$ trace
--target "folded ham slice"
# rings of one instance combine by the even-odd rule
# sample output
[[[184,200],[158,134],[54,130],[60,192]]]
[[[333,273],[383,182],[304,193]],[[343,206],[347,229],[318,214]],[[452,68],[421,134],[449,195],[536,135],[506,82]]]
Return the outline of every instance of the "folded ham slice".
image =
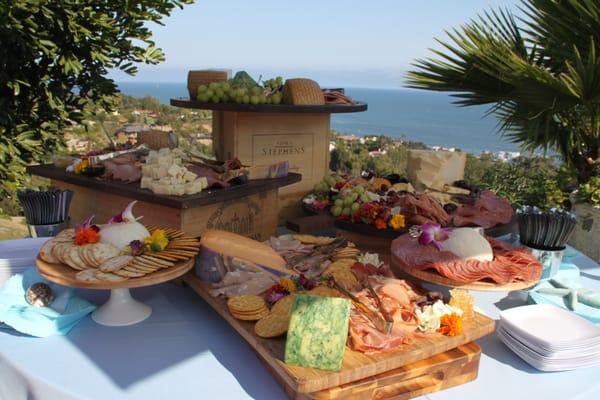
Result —
[[[453,222],[454,226],[479,226],[487,229],[500,224],[505,224],[511,221],[513,214],[513,210],[509,201],[503,198],[499,197],[492,191],[486,190],[481,192],[473,205],[463,205],[456,210],[453,215]]]
[[[531,282],[539,279],[542,272],[542,267],[538,260],[524,248],[515,248],[504,242],[492,238],[486,237],[492,248],[495,258],[491,261],[465,260],[448,251],[441,251],[432,245],[420,245],[417,239],[405,234],[394,240],[391,249],[393,259],[408,269],[413,268],[419,270],[433,269],[446,278],[459,282],[468,283],[484,280],[489,280],[501,284],[505,284],[513,282]]]
[[[442,226],[446,226],[450,223],[451,218],[446,212],[440,204],[440,203],[428,195],[424,193],[416,196],[411,194],[400,196],[393,205],[401,208],[401,213],[406,217],[407,221],[410,225],[421,225],[427,223],[434,223]]]

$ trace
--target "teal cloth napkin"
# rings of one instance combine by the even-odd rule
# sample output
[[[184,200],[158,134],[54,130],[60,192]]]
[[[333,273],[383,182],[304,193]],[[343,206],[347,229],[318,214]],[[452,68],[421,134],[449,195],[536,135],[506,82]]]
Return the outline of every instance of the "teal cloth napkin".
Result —
[[[0,290],[0,321],[20,332],[34,336],[43,337],[58,335],[66,335],[80,320],[93,311],[96,307],[87,301],[76,296],[73,289],[50,283],[39,275],[34,266],[21,274],[16,274],[10,278]],[[49,284],[54,294],[54,301],[47,307],[34,307],[28,304],[25,297],[26,290],[35,282],[43,282]]]
[[[571,261],[582,254],[568,245],[559,270],[554,278],[567,285],[573,288],[579,288],[584,287],[580,281],[580,269]],[[546,278],[528,292],[528,302],[539,304],[551,304],[569,310],[565,303],[565,299],[559,295],[541,294],[534,291],[540,288],[553,288],[554,286],[549,283]],[[578,315],[596,324],[600,324],[600,309],[592,307],[579,303],[573,312]],[[600,301],[600,291],[598,291],[592,296],[597,296]]]

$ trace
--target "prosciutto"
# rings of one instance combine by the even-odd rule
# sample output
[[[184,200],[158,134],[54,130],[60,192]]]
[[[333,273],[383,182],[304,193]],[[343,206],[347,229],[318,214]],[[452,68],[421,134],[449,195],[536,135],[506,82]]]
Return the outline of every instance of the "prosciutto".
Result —
[[[264,292],[278,281],[274,277],[267,273],[261,272],[253,272],[238,270],[228,272],[220,283],[213,284],[213,288],[210,291],[211,296],[216,297],[222,295],[229,298],[230,297],[240,295],[257,295]]]
[[[141,167],[137,162],[137,158],[132,155],[125,155],[110,160],[104,161],[103,164],[105,168],[104,176],[107,178],[123,181],[129,183],[135,182],[140,180],[142,176]]]
[[[432,245],[420,245],[417,239],[405,234],[394,240],[391,247],[392,257],[406,268],[413,268],[419,270],[433,269],[446,278],[463,283],[468,283],[485,280],[501,284],[524,281],[528,282],[538,280],[542,272],[542,267],[538,260],[524,248],[515,248],[504,242],[492,238],[486,237],[492,248],[494,259],[490,261],[465,260],[448,251],[441,251]]]
[[[456,210],[453,215],[453,224],[456,226],[479,226],[487,229],[500,224],[505,224],[511,221],[513,214],[513,210],[509,201],[496,195],[493,191],[486,190],[481,192],[473,205],[463,205]]]
[[[413,304],[419,296],[405,281],[381,276],[369,276],[369,281],[390,315],[394,320],[394,325],[391,334],[386,334],[377,329],[371,320],[353,306],[351,313],[349,331],[349,344],[355,350],[367,353],[378,353],[392,351],[405,344],[410,344],[418,334],[416,331],[418,323],[413,311]],[[369,291],[365,289],[355,294],[361,303],[367,306],[376,313],[378,309],[375,299],[371,295]]]
[[[410,225],[421,225],[427,223],[434,223],[442,226],[446,226],[450,223],[451,218],[446,212],[440,204],[440,203],[428,195],[424,193],[417,196],[410,194],[400,196],[393,205],[401,208],[401,213],[406,217],[407,221]]]

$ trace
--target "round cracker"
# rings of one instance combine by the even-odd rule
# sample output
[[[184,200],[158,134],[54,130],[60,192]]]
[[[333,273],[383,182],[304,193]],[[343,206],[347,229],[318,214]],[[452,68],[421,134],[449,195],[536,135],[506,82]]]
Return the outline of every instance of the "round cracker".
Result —
[[[237,296],[234,296],[229,299],[227,303],[229,309],[234,311],[243,312],[248,312],[260,310],[264,307],[266,307],[264,300],[262,297],[254,295],[241,295]]]
[[[120,250],[114,246],[107,243],[103,243],[95,243],[91,251],[92,257],[97,263],[98,267],[108,260],[119,255],[120,254]]]
[[[84,265],[79,257],[78,252],[77,246],[72,246],[65,251],[63,255],[64,262],[70,267],[76,270],[82,271],[89,268],[85,265]]]
[[[100,265],[99,269],[103,272],[113,272],[121,269],[127,266],[133,262],[134,257],[130,255],[118,255],[120,256],[113,257],[105,261]]]
[[[54,240],[59,241],[73,241],[73,240],[75,236],[75,229],[71,228],[67,229],[65,229],[58,233],[54,238]]]
[[[268,315],[269,315],[269,311],[266,308],[260,312],[253,314],[240,314],[232,312],[233,313],[231,313],[233,317],[239,320],[248,321],[256,321],[260,320]]]
[[[289,295],[284,297],[275,303],[271,309],[271,313],[278,313],[284,315],[291,315],[291,311],[294,299],[294,295]]]
[[[256,334],[261,337],[266,338],[273,338],[282,335],[287,332],[290,318],[287,316],[280,313],[271,313],[258,321],[255,325],[254,329]]]
[[[42,260],[47,262],[50,263],[58,263],[59,261],[54,255],[53,257],[52,251],[53,247],[60,243],[53,239],[50,239],[43,244],[39,252],[39,255]]]
[[[53,247],[52,254],[58,261],[64,264],[66,264],[65,254],[73,245],[72,243],[68,242],[60,242],[55,246]]]
[[[127,277],[120,276],[113,273],[108,273],[97,270],[95,270],[95,276],[100,280],[114,282],[119,282],[128,279]]]
[[[87,269],[77,273],[75,276],[76,280],[78,280],[84,282],[98,282],[99,280],[96,276],[96,270],[94,269]]]
[[[328,297],[345,297],[339,291],[333,288],[323,285],[316,287],[309,291],[308,290],[308,294],[317,296]]]
[[[119,269],[121,270],[116,270],[111,273],[115,274],[121,277],[128,278],[136,278],[141,277],[146,275],[148,273],[142,272],[134,272],[124,269]]]

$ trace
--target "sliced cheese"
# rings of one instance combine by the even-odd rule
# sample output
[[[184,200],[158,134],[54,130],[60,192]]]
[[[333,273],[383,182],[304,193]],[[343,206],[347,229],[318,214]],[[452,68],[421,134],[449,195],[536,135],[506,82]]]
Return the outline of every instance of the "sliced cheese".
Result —
[[[225,256],[235,257],[240,259],[249,261],[261,266],[288,274],[297,274],[294,270],[286,268],[286,262],[279,254],[268,245],[246,237],[230,232],[218,230],[209,230],[204,232],[201,239],[201,247]]]
[[[489,242],[481,234],[477,228],[454,228],[449,234],[449,238],[441,242],[441,246],[442,250],[448,251],[465,260],[473,259],[479,261],[492,261],[494,257],[492,248]]]

